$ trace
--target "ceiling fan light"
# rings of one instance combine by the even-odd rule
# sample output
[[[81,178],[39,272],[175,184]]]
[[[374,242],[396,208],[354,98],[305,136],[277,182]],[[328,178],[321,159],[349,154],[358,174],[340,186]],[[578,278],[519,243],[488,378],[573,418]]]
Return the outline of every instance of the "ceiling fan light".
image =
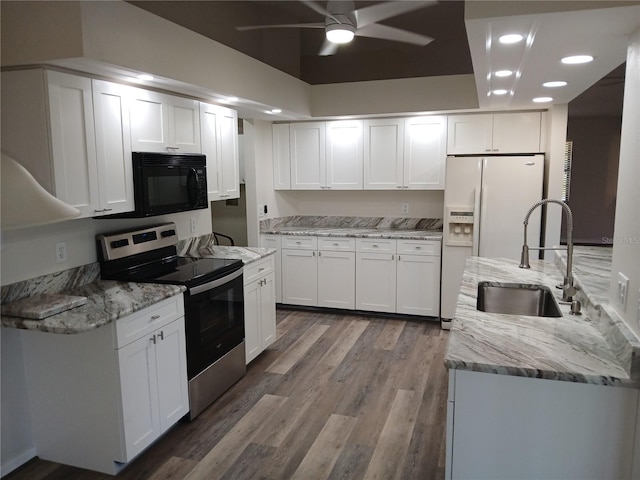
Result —
[[[355,29],[353,26],[346,24],[333,24],[326,26],[326,36],[327,40],[333,43],[342,44],[351,42],[353,40],[355,33]]]

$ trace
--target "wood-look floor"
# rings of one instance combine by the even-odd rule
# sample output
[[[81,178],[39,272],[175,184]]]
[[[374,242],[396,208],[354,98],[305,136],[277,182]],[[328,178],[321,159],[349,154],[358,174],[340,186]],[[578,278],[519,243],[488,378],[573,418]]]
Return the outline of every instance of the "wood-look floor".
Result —
[[[441,330],[438,322],[312,312],[278,308],[278,340],[249,365],[246,375],[191,423],[180,422],[117,476],[122,479],[272,479],[336,480],[341,479],[412,479],[435,480],[444,478],[447,373],[443,363],[448,333]],[[7,480],[91,480],[113,478],[107,475],[35,459],[8,476]]]

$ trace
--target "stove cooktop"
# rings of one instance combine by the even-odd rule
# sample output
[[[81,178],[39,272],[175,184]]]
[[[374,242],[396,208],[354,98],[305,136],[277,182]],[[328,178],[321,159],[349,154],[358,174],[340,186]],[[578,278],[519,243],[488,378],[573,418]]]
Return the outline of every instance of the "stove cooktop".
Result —
[[[173,257],[118,274],[118,280],[148,283],[158,283],[184,285],[188,287],[214,280],[241,268],[243,264],[242,260],[233,259],[180,257]]]

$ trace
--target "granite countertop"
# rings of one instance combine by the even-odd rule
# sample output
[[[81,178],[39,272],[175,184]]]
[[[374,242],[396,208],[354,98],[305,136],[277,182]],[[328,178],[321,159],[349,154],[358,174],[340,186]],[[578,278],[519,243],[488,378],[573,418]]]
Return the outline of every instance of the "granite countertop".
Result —
[[[491,281],[539,284],[547,286],[561,299],[561,291],[554,286],[563,282],[563,269],[551,262],[532,261],[530,270],[519,269],[516,261],[475,257],[471,257],[467,261],[459,296],[457,309],[450,334],[445,364],[449,368],[499,374],[540,378],[603,385],[611,385],[635,388],[640,387],[637,368],[632,365],[635,354],[629,354],[629,348],[622,348],[611,343],[621,337],[606,332],[615,322],[601,322],[600,316],[605,310],[593,304],[582,310],[586,313],[580,316],[570,315],[568,305],[559,304],[564,317],[554,318],[497,314],[478,311],[476,307],[478,281]],[[581,267],[576,267],[574,273],[579,272]]]
[[[76,334],[95,329],[170,297],[180,294],[186,289],[182,286],[154,284],[133,283],[102,280],[97,280],[91,283],[66,291],[65,294],[83,296],[87,298],[86,304],[40,320],[34,320],[3,315],[1,321],[3,327],[8,327],[60,334]]]
[[[269,219],[260,222],[260,234],[336,237],[378,238],[442,241],[442,218],[367,217],[333,216],[293,216]]]
[[[185,255],[202,258],[215,258],[238,259],[243,261],[244,265],[246,265],[276,253],[276,250],[271,248],[246,247],[215,245],[192,245]]]
[[[395,239],[420,240],[427,240],[438,241],[442,240],[442,231],[426,230],[418,230],[387,228],[370,228],[326,227],[300,226],[289,226],[285,227],[278,227],[262,230],[261,233],[266,234],[288,235],[330,237],[382,238]]]

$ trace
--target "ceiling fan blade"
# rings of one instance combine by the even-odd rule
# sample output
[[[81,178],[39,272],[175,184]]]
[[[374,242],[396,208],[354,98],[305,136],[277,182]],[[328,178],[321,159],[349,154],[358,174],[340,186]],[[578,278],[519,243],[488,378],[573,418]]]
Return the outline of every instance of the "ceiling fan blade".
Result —
[[[359,28],[354,35],[407,43],[420,46],[426,45],[434,40],[433,38],[412,32],[374,23],[363,28]]]
[[[356,19],[358,28],[361,28],[376,22],[415,10],[435,5],[439,2],[433,0],[419,1],[413,1],[392,1],[370,6],[355,10],[354,14]]]
[[[239,31],[245,31],[261,29],[282,28],[325,28],[325,23],[301,23],[299,24],[281,24],[263,25],[241,26],[234,27]]]
[[[338,48],[338,44],[325,40],[318,55],[321,56],[326,56],[333,55],[337,52]]]
[[[302,3],[306,5],[313,10],[320,14],[333,20],[337,23],[342,23],[327,10],[318,4],[313,1],[309,0],[300,0],[301,2]]]

